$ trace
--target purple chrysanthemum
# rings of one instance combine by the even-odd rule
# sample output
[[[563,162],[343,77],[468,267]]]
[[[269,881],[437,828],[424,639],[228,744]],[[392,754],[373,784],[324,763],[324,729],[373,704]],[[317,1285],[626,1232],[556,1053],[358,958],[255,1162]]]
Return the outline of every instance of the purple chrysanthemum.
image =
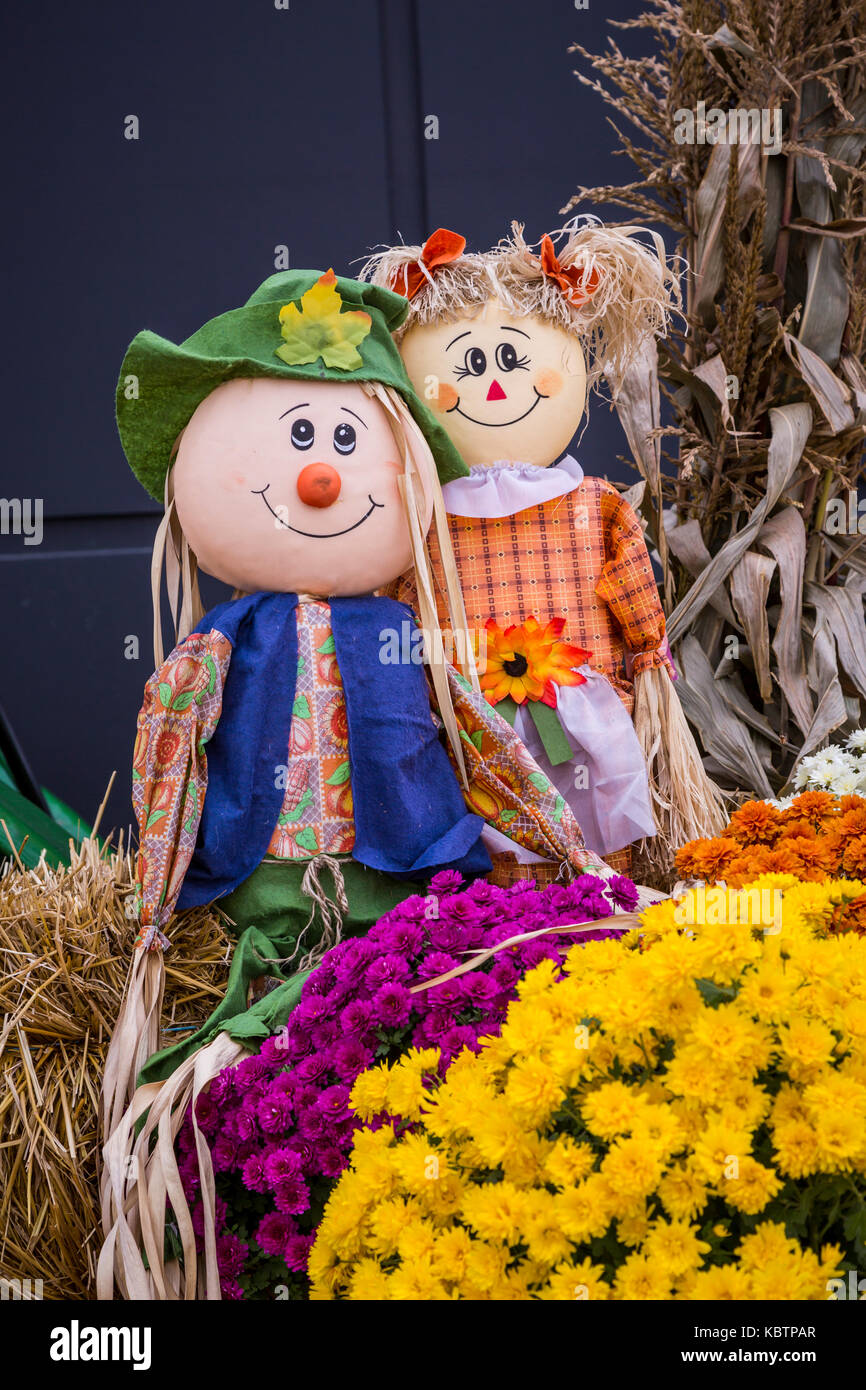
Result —
[[[274,1189],[274,1198],[277,1209],[285,1214],[296,1215],[306,1211],[309,1205],[310,1194],[308,1186],[299,1175],[284,1177],[278,1181]]]
[[[375,994],[372,1001],[374,1018],[384,1027],[391,1029],[401,1026],[408,1020],[412,1004],[412,995],[404,986],[395,983],[382,986]]]
[[[266,1214],[259,1225],[255,1233],[255,1239],[265,1254],[271,1256],[282,1256],[289,1239],[296,1234],[296,1223],[284,1213],[279,1211],[273,1211]]]

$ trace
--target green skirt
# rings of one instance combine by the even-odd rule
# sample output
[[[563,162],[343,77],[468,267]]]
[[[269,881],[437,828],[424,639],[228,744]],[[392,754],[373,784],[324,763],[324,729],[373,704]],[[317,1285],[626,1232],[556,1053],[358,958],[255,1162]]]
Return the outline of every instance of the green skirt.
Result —
[[[306,930],[313,903],[300,887],[310,861],[265,859],[247,880],[218,902],[239,930],[225,996],[206,1023],[185,1039],[151,1056],[139,1075],[139,1084],[165,1080],[190,1055],[207,1044],[220,1032],[226,1032],[235,1040],[249,1043],[251,1048],[281,1028],[300,999],[302,987],[315,967],[299,970],[291,960],[304,933],[296,959],[302,958],[321,938],[322,927],[317,920]],[[411,895],[425,892],[425,883],[398,880],[346,857],[338,861],[349,906],[341,932],[345,936],[362,934],[391,909]],[[265,975],[279,982],[250,1007],[249,994],[251,983]],[[330,902],[335,903],[333,876],[324,868],[319,881]]]

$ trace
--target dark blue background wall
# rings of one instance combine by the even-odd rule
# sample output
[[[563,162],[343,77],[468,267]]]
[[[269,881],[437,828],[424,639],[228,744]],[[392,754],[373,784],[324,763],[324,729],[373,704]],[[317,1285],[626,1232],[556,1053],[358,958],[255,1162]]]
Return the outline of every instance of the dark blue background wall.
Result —
[[[125,345],[143,326],[180,340],[217,312],[240,303],[274,268],[274,247],[287,245],[291,264],[351,271],[351,263],[379,241],[419,241],[438,224],[461,231],[478,247],[490,246],[518,216],[533,239],[554,226],[574,187],[628,179],[629,170],[610,156],[612,137],[601,102],[573,77],[572,41],[597,49],[605,40],[608,21],[635,13],[637,0],[595,0],[579,11],[571,0],[379,0],[291,0],[288,10],[266,0],[150,0],[138,5],[17,6],[6,13],[6,72],[0,91],[6,152],[2,322],[4,439],[0,497],[44,499],[43,544],[25,546],[21,537],[0,537],[3,632],[0,696],[39,780],[91,819],[113,768],[119,773],[105,825],[127,824],[130,750],[142,688],[151,668],[149,556],[159,512],[128,471],[112,420],[114,387]],[[627,449],[615,418],[597,405],[579,451],[586,471],[628,476],[615,457]],[[140,660],[124,659],[125,640],[140,637]],[[140,139],[123,138],[128,115],[140,119]],[[438,140],[424,139],[424,117],[438,117]]]

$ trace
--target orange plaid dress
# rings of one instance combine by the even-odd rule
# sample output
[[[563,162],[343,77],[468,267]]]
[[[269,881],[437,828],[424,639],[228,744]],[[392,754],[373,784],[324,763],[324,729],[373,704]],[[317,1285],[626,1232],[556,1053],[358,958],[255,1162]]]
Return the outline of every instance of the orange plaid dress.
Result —
[[[631,714],[634,700],[632,674],[651,666],[671,666],[664,647],[665,620],[641,526],[631,505],[604,479],[587,477],[564,495],[501,518],[449,515],[449,526],[470,629],[480,631],[491,616],[502,627],[521,623],[532,614],[542,623],[557,615],[567,619],[562,638],[591,652],[589,664],[606,676]],[[440,607],[440,620],[445,621],[443,572],[435,534],[430,535],[430,549]]]

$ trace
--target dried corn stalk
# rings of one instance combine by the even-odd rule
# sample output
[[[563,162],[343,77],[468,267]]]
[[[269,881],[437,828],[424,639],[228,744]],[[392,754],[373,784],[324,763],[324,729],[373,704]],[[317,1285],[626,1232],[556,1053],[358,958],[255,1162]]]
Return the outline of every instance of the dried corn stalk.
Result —
[[[639,176],[623,187],[580,188],[565,212],[586,201],[614,203],[670,229],[686,262],[684,322],[659,349],[659,378],[675,422],[655,430],[661,469],[646,446],[635,448],[636,427],[653,413],[645,398],[654,388],[653,373],[643,370],[644,389],[623,394],[619,404],[636,465],[647,483],[640,505],[661,560],[670,638],[686,678],[680,693],[714,775],[732,790],[767,795],[780,791],[802,755],[863,721],[866,710],[866,498],[859,504],[866,470],[866,2],[783,0],[653,0],[639,17],[614,27],[649,31],[655,50],[647,57],[629,60],[612,40],[603,55],[573,47],[595,71],[576,75],[609,103],[620,146]]]

